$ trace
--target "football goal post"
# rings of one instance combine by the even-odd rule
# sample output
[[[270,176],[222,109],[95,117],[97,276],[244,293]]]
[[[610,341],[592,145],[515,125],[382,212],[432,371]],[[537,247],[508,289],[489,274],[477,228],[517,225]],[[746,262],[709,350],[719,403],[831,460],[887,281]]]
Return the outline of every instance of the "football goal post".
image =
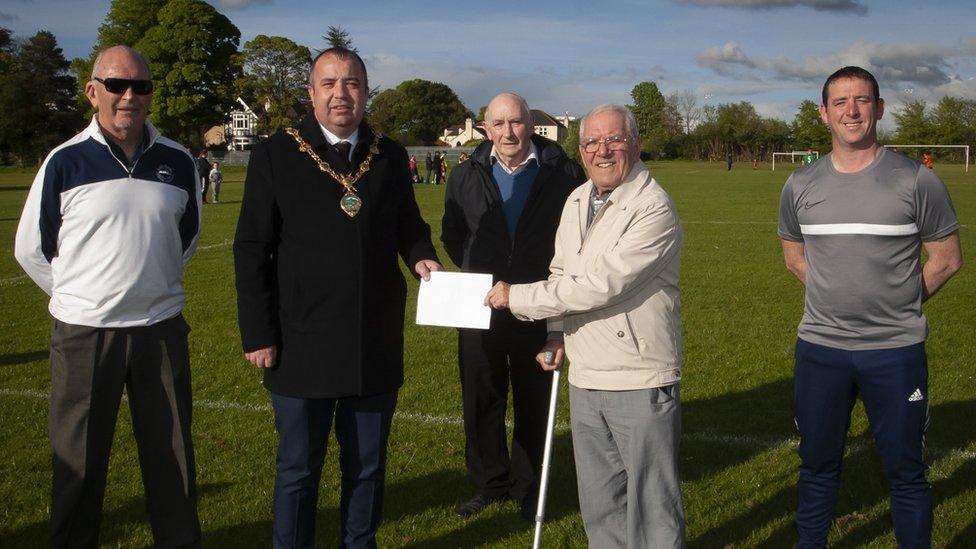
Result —
[[[967,172],[968,174],[970,154],[970,145],[913,145],[884,145],[884,147],[894,149],[904,148],[923,149],[936,149],[940,148],[959,149],[963,150],[965,162],[965,172]]]
[[[789,157],[791,163],[795,163],[798,156],[804,164],[811,163],[819,158],[819,151],[808,150],[806,151],[778,152],[772,152],[772,171],[776,170],[777,156],[785,157]]]

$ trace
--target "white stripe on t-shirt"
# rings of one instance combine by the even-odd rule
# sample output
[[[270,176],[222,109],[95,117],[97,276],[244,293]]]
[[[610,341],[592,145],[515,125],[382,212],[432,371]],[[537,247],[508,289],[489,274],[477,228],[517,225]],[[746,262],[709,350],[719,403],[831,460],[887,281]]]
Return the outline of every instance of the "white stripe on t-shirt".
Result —
[[[801,233],[805,235],[835,235],[848,234],[867,235],[890,236],[904,236],[918,234],[918,229],[915,223],[900,225],[871,224],[861,223],[837,223],[835,224],[828,224],[800,225]]]

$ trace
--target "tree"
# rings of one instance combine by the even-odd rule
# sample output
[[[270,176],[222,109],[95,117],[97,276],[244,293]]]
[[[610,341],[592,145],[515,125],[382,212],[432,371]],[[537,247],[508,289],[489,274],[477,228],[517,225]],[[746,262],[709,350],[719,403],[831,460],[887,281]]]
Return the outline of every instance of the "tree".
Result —
[[[83,121],[75,102],[75,80],[68,71],[70,66],[52,33],[41,30],[15,48],[8,31],[0,39],[0,102],[7,110],[0,120],[0,151],[13,154],[24,165],[31,165],[40,161],[46,153],[80,129]]]
[[[800,105],[791,126],[791,135],[794,149],[801,150],[810,149],[825,153],[832,148],[830,131],[821,119],[818,105],[811,100],[804,100]]]
[[[579,150],[580,136],[580,119],[570,121],[567,130],[567,137],[562,146],[567,155],[578,162],[582,161]]]
[[[327,49],[330,47],[341,47],[349,50],[358,53],[358,49],[353,47],[351,38],[346,30],[339,26],[332,26],[330,25],[327,30],[327,34],[322,37],[328,45]]]
[[[123,45],[134,46],[146,33],[149,29],[157,25],[159,11],[167,4],[168,0],[113,0],[104,22],[99,28],[98,39],[93,49],[91,60],[102,49],[116,45]]]
[[[158,24],[148,30],[135,46],[149,58],[153,73],[155,88],[151,117],[161,132],[191,147],[201,146],[204,129],[222,122],[236,101],[234,83],[240,72],[240,61],[237,51],[241,33],[228,19],[202,0],[170,0],[158,13]]]
[[[396,88],[385,90],[374,97],[370,109],[370,121],[380,131],[400,140],[405,144],[434,144],[447,126],[462,124],[469,113],[452,89],[445,84],[419,79],[403,81]]]
[[[240,94],[268,107],[259,118],[258,127],[259,133],[270,133],[279,127],[296,125],[297,121],[290,113],[292,106],[307,97],[307,88],[310,60],[310,52],[308,48],[300,45],[285,37],[258,35],[252,40],[245,43],[242,54],[244,76],[237,81],[237,89]]]
[[[674,152],[673,139],[680,131],[681,117],[674,105],[668,103],[654,82],[641,82],[633,88],[631,94],[634,104],[629,106],[635,116],[642,145],[642,150],[658,157],[669,156]]]
[[[668,96],[667,100],[670,105],[671,103],[680,116],[682,121],[685,134],[690,134],[702,118],[703,110],[697,104],[697,98],[691,90],[684,90],[681,92],[677,92]]]
[[[72,59],[71,69],[78,82],[78,104],[84,110],[94,112],[84,94],[84,87],[90,77],[97,54],[105,48],[116,45],[126,45],[132,47],[144,36],[147,31],[158,23],[158,13],[168,0],[113,0],[103,23],[99,26],[98,37],[88,57]]]
[[[945,96],[940,101],[933,109],[930,117],[934,144],[963,144],[976,145],[976,101],[967,99]]]
[[[896,140],[898,144],[930,144],[932,129],[931,125],[926,115],[926,103],[921,100],[913,100],[906,103],[900,111],[896,111],[893,115],[897,122]]]

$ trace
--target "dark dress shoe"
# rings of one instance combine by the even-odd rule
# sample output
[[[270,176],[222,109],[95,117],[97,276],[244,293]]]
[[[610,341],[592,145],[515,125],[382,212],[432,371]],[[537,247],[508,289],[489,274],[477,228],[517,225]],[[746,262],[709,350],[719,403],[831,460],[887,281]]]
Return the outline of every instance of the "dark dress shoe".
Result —
[[[458,505],[455,510],[457,515],[462,518],[469,518],[482,512],[490,504],[498,501],[505,500],[504,496],[489,498],[479,492],[469,500]]]

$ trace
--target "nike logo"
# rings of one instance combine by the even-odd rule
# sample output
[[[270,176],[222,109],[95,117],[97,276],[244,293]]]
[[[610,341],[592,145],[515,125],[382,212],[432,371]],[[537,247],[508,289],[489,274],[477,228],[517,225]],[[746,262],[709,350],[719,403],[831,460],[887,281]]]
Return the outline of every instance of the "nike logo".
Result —
[[[806,201],[803,206],[804,208],[805,209],[809,209],[816,205],[821,203],[825,201],[825,199],[810,203],[812,202]]]

